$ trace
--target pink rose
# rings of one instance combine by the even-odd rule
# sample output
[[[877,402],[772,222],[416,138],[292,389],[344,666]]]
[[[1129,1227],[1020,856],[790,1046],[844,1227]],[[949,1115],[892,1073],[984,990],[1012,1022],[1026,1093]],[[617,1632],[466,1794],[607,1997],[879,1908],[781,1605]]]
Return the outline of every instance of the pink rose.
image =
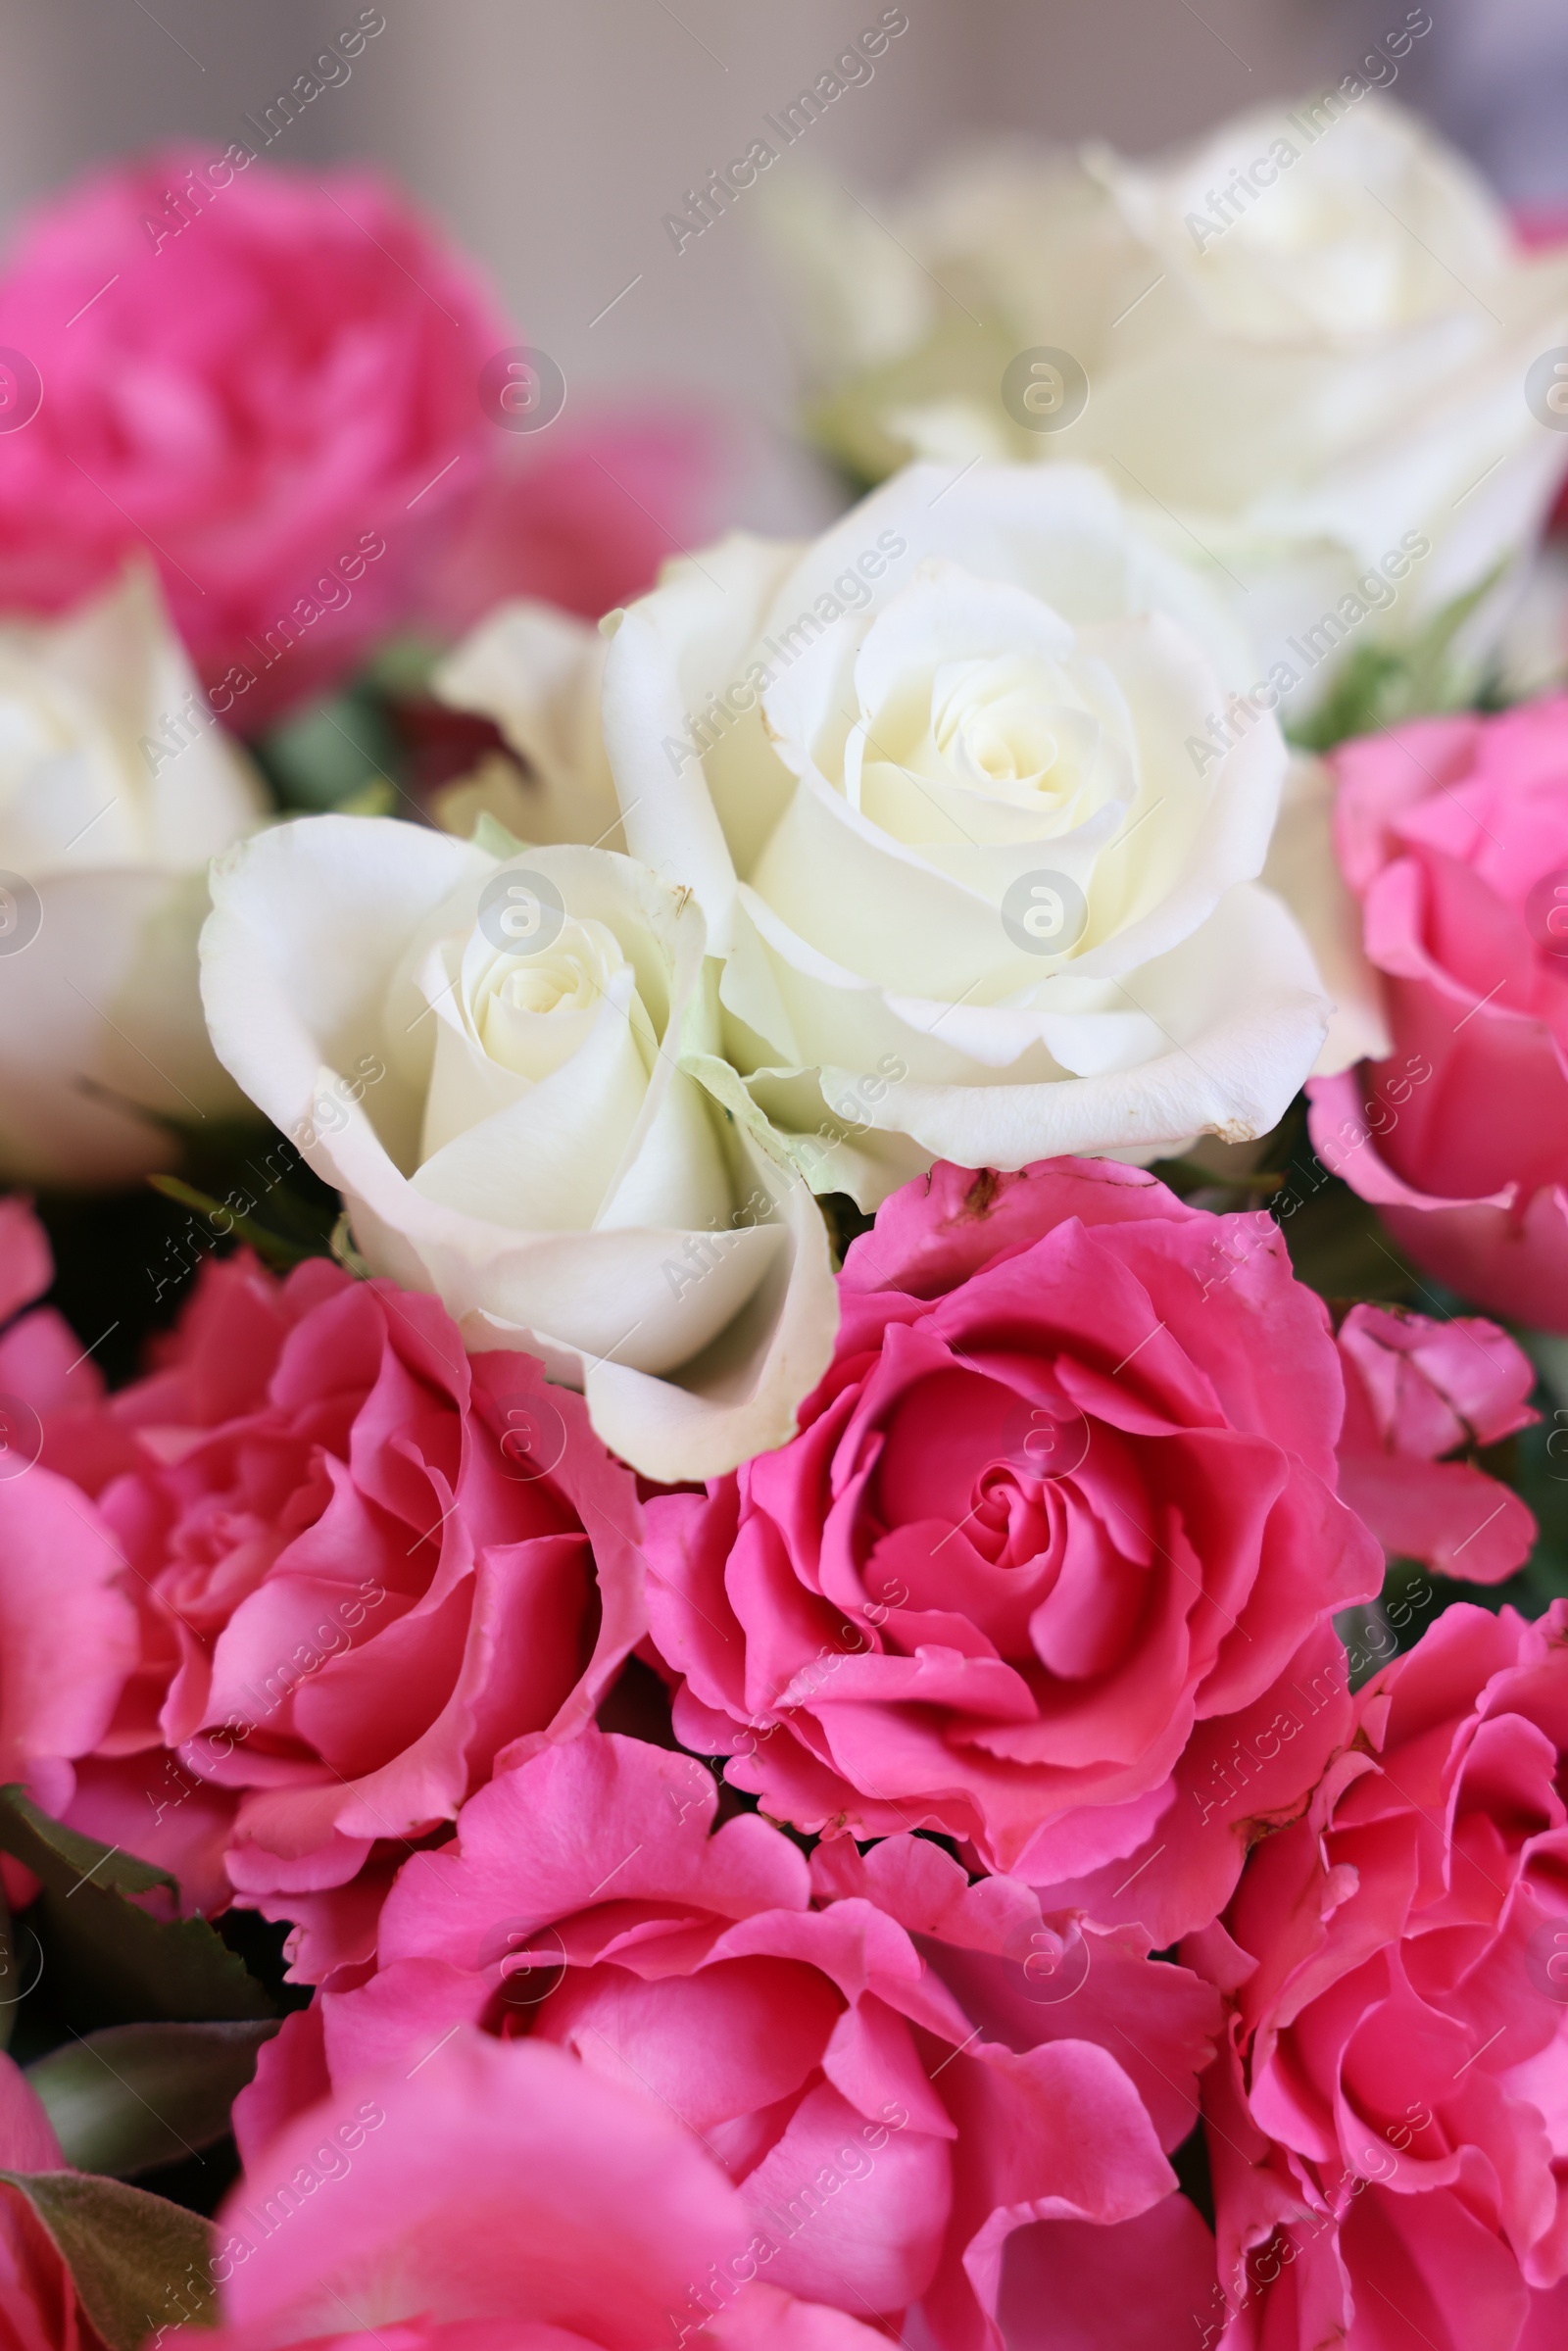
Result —
[[[934,1843],[900,1835],[861,1856],[846,1838],[807,1859],[779,1830],[747,1813],[714,1830],[716,1788],[694,1758],[593,1730],[498,1775],[463,1810],[456,1844],[406,1865],[383,1910],[378,1974],[361,1989],[322,1993],[270,2050],[235,2118],[247,2155],[313,2096],[409,2073],[461,2029],[552,2044],[683,2122],[737,2184],[760,2272],[772,2286],[888,2324],[917,2305],[922,2338],[950,2351],[1000,2351],[999,2314],[1012,2306],[1009,2342],[1163,2351],[1213,2278],[1212,2248],[1196,2209],[1178,2197],[1164,2153],[1187,2136],[1219,2012],[1210,1989],[1183,1970],[1146,1958],[1138,1937],[1043,1917],[1037,1896],[1005,1878],[976,1884]],[[1067,2339],[1045,2324],[1051,2313],[1080,2327]]]
[[[76,1763],[103,1739],[138,1652],[136,1613],[122,1588],[122,1563],[113,1540],[74,1483],[41,1463],[45,1416],[70,1399],[96,1396],[99,1378],[66,1321],[50,1308],[36,1308],[0,1329],[0,1783],[23,1783],[39,1806],[58,1816],[69,1807],[77,1785]],[[54,1268],[46,1236],[24,1201],[0,1198],[0,1327],[50,1286]],[[13,1893],[24,1897],[34,1889],[8,1860],[4,1865]]]
[[[107,1549],[141,1626],[116,1714],[76,1772],[71,1823],[171,1869],[192,1906],[211,1911],[231,1896],[299,1923],[297,1969],[309,1981],[372,1952],[379,1897],[412,1843],[447,1823],[498,1761],[579,1731],[643,1630],[635,1484],[593,1436],[580,1398],[546,1384],[536,1359],[514,1351],[469,1357],[438,1301],[311,1259],[280,1284],[239,1255],[207,1266],[155,1373],[103,1401],[45,1413],[43,1466],[0,1494],[0,1511],[35,1487],[54,1509],[37,1538],[55,1546],[33,1572],[0,1552],[0,1607],[33,1605],[27,1573],[83,1576]],[[104,1648],[105,1633],[57,1599],[43,1626],[63,1678]]]
[[[1537,1532],[1532,1512],[1511,1490],[1468,1463],[1444,1459],[1463,1447],[1493,1445],[1540,1417],[1528,1405],[1536,1375],[1529,1359],[1503,1330],[1482,1318],[1464,1317],[1443,1323],[1394,1307],[1357,1303],[1340,1325],[1338,1342],[1346,1385],[1346,1417],[1338,1447],[1341,1495],[1364,1519],[1390,1555],[1417,1560],[1446,1576],[1486,1585],[1501,1582],[1527,1558]]]
[[[502,436],[480,408],[477,377],[488,358],[516,341],[472,264],[453,252],[383,180],[362,170],[289,171],[255,161],[241,143],[220,155],[190,145],[99,171],[30,217],[0,278],[0,422],[11,424],[0,468],[0,604],[52,612],[69,607],[117,572],[128,552],[155,558],[175,618],[224,721],[249,731],[298,695],[319,688],[407,613],[426,563],[495,464]]]
[[[601,2080],[549,2046],[508,2044],[462,2028],[418,2066],[367,2082],[303,2116],[256,2155],[215,2221],[215,2268],[224,2327],[204,2339],[214,2351],[265,2351],[294,2343],[404,2351],[675,2351],[696,2333],[729,2351],[875,2351],[883,2339],[844,2314],[795,2301],[760,2277],[743,2201],[696,2138],[642,2093]]]
[[[82,2308],[68,2265],[23,2190],[8,2180],[0,2187],[0,2339],[10,2351],[105,2351],[102,2339]],[[60,2172],[68,2169],[54,2131],[38,2097],[13,2060],[0,2053],[0,2172],[25,2176]]]
[[[1475,2351],[1562,2343],[1568,2293],[1568,1818],[1562,1793],[1568,1738],[1568,1602],[1538,1623],[1455,1605],[1358,1695],[1355,1745],[1334,1762],[1305,1817],[1256,1845],[1226,1919],[1183,1947],[1235,1999],[1230,2053],[1204,2083],[1223,2284],[1236,2351],[1316,2351],[1323,2343]]]
[[[932,1827],[963,1840],[986,1869],[1009,1871],[1102,1920],[1140,1921],[1155,1945],[1212,1918],[1231,1892],[1250,1837],[1299,1806],[1348,1726],[1345,1663],[1331,1613],[1378,1591],[1378,1546],[1335,1493],[1344,1387],[1323,1302],[1296,1281],[1273,1222],[1192,1210],[1143,1170],[1064,1158],[1003,1178],[943,1165],[891,1198],[845,1263],[838,1350],[791,1444],[697,1494],[658,1499],[650,1507],[650,1616],[659,1652],[679,1678],[674,1727],[687,1746],[733,1755],[727,1774],[776,1816],[829,1836]]]
[[[1337,750],[1336,847],[1343,875],[1360,904],[1366,955],[1381,974],[1393,1050],[1388,1058],[1310,1085],[1312,1141],[1324,1164],[1379,1208],[1394,1237],[1413,1260],[1479,1304],[1546,1328],[1568,1329],[1568,699],[1552,698],[1492,716],[1424,720]]]
[[[507,443],[485,489],[444,550],[421,592],[419,619],[441,640],[459,639],[506,602],[526,597],[595,619],[653,586],[662,565],[686,546],[705,544],[712,534],[706,517],[715,474],[712,429],[693,418],[609,413],[577,425],[567,412],[560,427],[535,437],[497,435]]]

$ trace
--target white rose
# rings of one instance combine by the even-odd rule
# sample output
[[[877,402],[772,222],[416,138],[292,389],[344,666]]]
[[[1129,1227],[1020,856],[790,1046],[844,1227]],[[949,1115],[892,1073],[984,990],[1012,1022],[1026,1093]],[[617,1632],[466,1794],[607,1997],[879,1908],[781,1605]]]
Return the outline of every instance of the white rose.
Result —
[[[606,644],[598,629],[573,615],[534,600],[520,599],[501,605],[434,670],[433,689],[450,707],[490,715],[523,763],[524,777],[500,760],[474,777],[452,784],[439,796],[436,812],[443,828],[467,839],[479,814],[488,814],[520,838],[539,845],[569,841],[624,848],[614,788],[602,751],[598,715]]]
[[[698,894],[719,958],[725,1051],[817,1190],[848,1190],[866,1207],[937,1157],[1007,1170],[1061,1151],[1154,1157],[1208,1130],[1232,1139],[1267,1132],[1315,1062],[1329,1014],[1303,936],[1279,901],[1259,886],[1286,759],[1274,720],[1253,714],[1225,752],[1202,733],[1251,661],[1202,583],[1133,531],[1106,485],[1087,471],[910,467],[806,550],[738,536],[667,570],[662,584],[621,615],[605,666],[604,736],[633,854]]]
[[[259,782],[212,717],[150,576],[139,574],[59,621],[0,625],[0,1175],[14,1181],[109,1185],[174,1163],[179,1151],[168,1122],[190,1125],[246,1107],[214,1057],[201,1014],[195,943],[207,909],[206,863],[261,818],[268,804]]]
[[[1568,260],[1519,248],[1505,213],[1466,162],[1354,73],[1325,96],[1238,118],[1204,140],[1145,165],[1091,147],[1080,158],[1016,156],[953,171],[891,218],[892,237],[855,239],[861,267],[900,277],[905,298],[865,296],[871,316],[920,318],[896,355],[883,344],[854,381],[839,383],[818,409],[819,427],[859,472],[875,477],[911,453],[960,463],[973,454],[1096,464],[1146,510],[1148,527],[1212,570],[1217,587],[1237,599],[1265,672],[1278,661],[1296,672],[1291,707],[1309,710],[1356,645],[1402,639],[1534,542],[1568,460],[1568,433],[1548,427],[1549,353],[1568,342]],[[782,231],[810,312],[845,278],[844,246],[818,190]],[[1083,378],[1003,385],[1007,365],[1044,348],[1067,352]],[[1499,624],[1507,599],[1497,598],[1485,621]]]
[[[645,1474],[669,1481],[714,1476],[793,1434],[795,1409],[829,1360],[838,1312],[824,1227],[814,1202],[714,1050],[717,1024],[705,980],[705,921],[692,897],[611,851],[553,846],[505,857],[394,819],[324,816],[289,822],[250,841],[213,870],[214,910],[202,938],[203,989],[215,1048],[237,1081],[345,1199],[355,1242],[373,1271],[439,1297],[472,1347],[522,1347],[542,1356],[552,1376],[581,1389],[605,1442]]]

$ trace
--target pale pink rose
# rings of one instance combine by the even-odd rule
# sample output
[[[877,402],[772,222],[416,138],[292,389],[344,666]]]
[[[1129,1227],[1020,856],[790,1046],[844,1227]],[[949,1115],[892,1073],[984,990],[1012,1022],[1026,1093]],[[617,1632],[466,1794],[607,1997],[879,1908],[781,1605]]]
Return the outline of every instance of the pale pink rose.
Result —
[[[933,1827],[960,1839],[985,1869],[1007,1870],[1103,1921],[1140,1922],[1158,1945],[1217,1914],[1260,1827],[1297,1811],[1348,1726],[1345,1663],[1331,1614],[1379,1589],[1379,1547],[1336,1493],[1344,1385],[1325,1307],[1293,1274],[1281,1234],[1269,1218],[1215,1217],[1185,1205],[1149,1174],[1109,1162],[1062,1159],[1003,1177],[943,1165],[891,1198],[844,1265],[838,1349],[791,1443],[708,1488],[651,1503],[649,1611],[660,1655],[678,1677],[674,1728],[687,1746],[732,1756],[727,1775],[778,1817],[830,1837]]]
[[[383,2346],[393,2351],[674,2351],[699,2329],[729,2351],[875,2351],[879,2338],[850,2317],[795,2301],[760,2278],[746,2206],[700,2141],[645,2095],[600,2080],[553,2047],[511,2045],[462,2027],[421,2064],[368,2081],[304,2114],[254,2155],[215,2223],[215,2273],[224,2324],[211,2351],[263,2351],[303,2341]]]
[[[458,2029],[553,2045],[684,2124],[737,2184],[760,2270],[770,2285],[891,2326],[903,2315],[943,2351],[1001,2351],[1000,2310],[1013,2305],[1012,2345],[1164,2351],[1213,2281],[1212,2248],[1196,2209],[1179,2198],[1165,2153],[1188,2135],[1219,2008],[1210,1989],[1182,1969],[1150,1960],[1136,1935],[1087,1933],[1072,1916],[1047,1919],[1029,1888],[1000,1877],[977,1883],[929,1840],[897,1836],[862,1856],[845,1839],[806,1857],[778,1829],[747,1813],[714,1830],[716,1788],[696,1758],[595,1730],[499,1774],[463,1810],[456,1844],[407,1864],[383,1909],[378,1973],[363,1988],[322,1994],[272,2045],[235,2119],[254,2175],[267,2168],[254,2149],[329,2083],[345,2098],[368,2081],[404,2078]],[[1080,2332],[1052,2333],[1056,2310],[1074,2313]]]
[[[77,1601],[66,1615],[59,1578],[120,1570],[108,1600],[139,1622],[139,1642],[118,1660],[122,1692],[61,1810],[74,1825],[171,1869],[189,1906],[213,1910],[232,1896],[297,1924],[295,1965],[308,1981],[373,1952],[376,1910],[394,1869],[416,1840],[439,1832],[498,1761],[580,1730],[643,1630],[635,1483],[593,1436],[580,1397],[547,1385],[536,1359],[514,1351],[469,1357],[438,1301],[312,1258],[280,1284],[239,1255],[207,1265],[155,1372],[105,1400],[43,1411],[43,1467],[0,1490],[0,1513],[36,1494],[51,1507],[30,1574],[55,1586],[36,1637],[48,1674],[68,1694],[104,1641]],[[33,1590],[21,1567],[0,1554],[0,1606]]]
[[[44,1417],[74,1392],[87,1398],[98,1394],[99,1381],[70,1326],[50,1308],[36,1308],[0,1329],[0,1783],[22,1783],[41,1808],[58,1815],[70,1805],[77,1783],[76,1763],[102,1740],[138,1649],[135,1609],[122,1588],[122,1560],[77,1487],[43,1464]],[[54,1271],[47,1237],[24,1201],[0,1199],[0,1326],[49,1287]],[[15,1894],[34,1891],[8,1862],[7,1876]]]
[[[1568,698],[1551,698],[1489,716],[1431,719],[1342,745],[1331,757],[1339,780],[1334,828],[1341,872],[1360,906],[1366,956],[1380,975],[1393,1050],[1387,1058],[1310,1085],[1312,1142],[1324,1164],[1379,1208],[1396,1242],[1415,1262],[1484,1307],[1550,1329],[1568,1329]]]
[[[494,467],[504,436],[482,410],[478,378],[486,361],[517,340],[478,272],[379,177],[364,170],[276,169],[237,144],[222,152],[179,145],[99,171],[35,212],[23,225],[0,282],[0,606],[60,612],[111,578],[130,552],[157,561],[171,609],[222,717],[247,731],[303,693],[319,689],[413,610],[424,567]],[[39,384],[37,412],[18,425]]]
[[[1496,2351],[1560,2342],[1568,2250],[1568,1818],[1562,1792],[1568,1744],[1568,1601],[1538,1623],[1456,1605],[1358,1694],[1355,1743],[1331,1766],[1305,1817],[1256,1845],[1226,1918],[1183,1946],[1234,2001],[1228,2052],[1204,2082],[1223,2296],[1209,2337],[1254,2351],[1310,2351],[1343,2340],[1355,2351]]]
[[[1341,1494],[1368,1524],[1390,1556],[1414,1559],[1449,1577],[1486,1585],[1502,1581],[1527,1558],[1537,1532],[1532,1512],[1510,1489],[1467,1462],[1444,1458],[1465,1447],[1493,1445],[1538,1419],[1528,1403],[1536,1376],[1529,1359],[1503,1330],[1482,1318],[1462,1317],[1444,1323],[1395,1307],[1357,1303],[1344,1318],[1337,1337],[1346,1383],[1346,1417],[1338,1446]]]

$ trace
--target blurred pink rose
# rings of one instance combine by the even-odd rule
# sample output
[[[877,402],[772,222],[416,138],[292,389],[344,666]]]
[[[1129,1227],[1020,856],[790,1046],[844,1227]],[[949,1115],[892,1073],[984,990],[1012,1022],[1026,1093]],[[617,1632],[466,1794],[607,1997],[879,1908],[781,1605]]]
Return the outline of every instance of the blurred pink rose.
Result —
[[[1229,2054],[1204,2082],[1230,2347],[1254,2351],[1313,2351],[1330,2341],[1390,2351],[1498,2351],[1562,2342],[1568,2253],[1568,1820],[1562,1792],[1568,1749],[1568,1602],[1538,1624],[1461,1604],[1443,1613],[1417,1645],[1359,1693],[1356,1744],[1333,1763],[1305,1817],[1255,1846],[1227,1918],[1183,1947],[1235,2000]]]
[[[1463,1447],[1492,1445],[1538,1419],[1528,1402],[1536,1378],[1528,1357],[1498,1326],[1472,1316],[1440,1323],[1416,1313],[1383,1305],[1356,1304],[1342,1322],[1337,1339],[1346,1382],[1346,1416],[1338,1446],[1341,1495],[1368,1524],[1389,1555],[1417,1560],[1445,1575],[1479,1584],[1500,1583],[1527,1558],[1537,1534],[1533,1513],[1511,1490],[1468,1463],[1444,1459]]]
[[[810,1865],[786,1836],[752,1814],[713,1830],[716,1788],[694,1758],[592,1730],[499,1775],[464,1808],[455,1844],[405,1867],[383,1910],[378,1973],[363,1989],[322,1993],[270,2049],[235,2119],[248,2155],[315,2095],[407,2073],[459,2027],[555,2045],[683,2121],[740,2188],[760,2272],[772,2286],[888,2324],[917,2304],[921,2338],[951,2351],[1000,2351],[999,2305],[1016,2305],[1010,2345],[1167,2351],[1213,2282],[1212,2245],[1195,2208],[1181,2199],[1163,2154],[1188,2136],[1220,2010],[1210,1987],[1181,1969],[1148,1959],[1137,1935],[1086,1934],[1073,1918],[1046,1920],[1028,1888],[1000,1877],[971,1886],[962,1869],[930,1841],[901,1835],[859,1856],[849,1839],[819,1848]]]
[[[674,1727],[687,1746],[735,1756],[727,1773],[776,1816],[834,1837],[932,1826],[967,1842],[985,1869],[1008,1870],[1102,1920],[1141,1921],[1156,1944],[1212,1918],[1230,1894],[1250,1837],[1298,1807],[1346,1730],[1348,1698],[1333,1611],[1377,1592],[1382,1563],[1375,1542],[1336,1495],[1343,1381],[1324,1304],[1294,1278],[1280,1231],[1268,1218],[1217,1217],[1188,1207],[1147,1173],[1108,1162],[1062,1159],[1000,1178],[944,1165],[892,1197],[846,1259],[837,1355],[790,1444],[709,1488],[651,1503],[649,1612],[660,1654],[679,1676]]]
[[[504,603],[528,597],[594,619],[654,585],[662,564],[694,544],[707,544],[716,470],[711,424],[671,416],[648,419],[625,413],[601,415],[587,423],[574,423],[568,412],[557,429],[504,448],[497,469],[437,561],[421,593],[419,618],[439,639],[458,639]]]
[[[215,2351],[262,2351],[296,2343],[401,2351],[674,2351],[697,2332],[728,2351],[874,2351],[885,2339],[842,2313],[794,2301],[759,2277],[746,2207],[701,2143],[646,2095],[601,2081],[551,2047],[510,2044],[460,2029],[439,2051],[313,2109],[259,2151],[215,2220],[215,2265],[223,2327],[202,2339]]]
[[[413,1841],[449,1822],[498,1760],[579,1731],[643,1629],[636,1488],[592,1433],[580,1398],[546,1383],[536,1360],[516,1352],[469,1357],[439,1303],[312,1258],[280,1284],[239,1255],[207,1265],[155,1372],[108,1398],[69,1403],[47,1386],[48,1363],[0,1356],[0,1374],[42,1413],[42,1465],[0,1491],[22,1547],[0,1549],[0,1608],[29,1624],[42,1661],[28,1725],[51,1690],[86,1713],[106,1676],[124,1685],[113,1717],[51,1806],[77,1827],[172,1870],[191,1907],[220,1908],[234,1890],[268,1915],[298,1921],[296,1964],[309,1981],[372,1952],[380,1895]],[[124,1655],[122,1615],[133,1601],[140,1641]],[[104,1590],[104,1559],[122,1573]]]
[[[478,272],[378,177],[363,170],[280,171],[234,145],[221,153],[176,146],[96,173],[34,213],[20,231],[0,285],[0,606],[59,612],[110,578],[130,551],[155,557],[175,618],[224,721],[248,731],[303,693],[320,688],[411,611],[425,565],[496,465],[503,436],[482,412],[477,381],[484,363],[516,339]]]
[[[1336,845],[1343,875],[1361,906],[1366,955],[1381,974],[1394,1050],[1388,1059],[1310,1085],[1312,1142],[1324,1164],[1379,1208],[1394,1237],[1415,1262],[1481,1305],[1551,1329],[1568,1329],[1568,699],[1551,698],[1494,716],[1425,720],[1337,749]]]

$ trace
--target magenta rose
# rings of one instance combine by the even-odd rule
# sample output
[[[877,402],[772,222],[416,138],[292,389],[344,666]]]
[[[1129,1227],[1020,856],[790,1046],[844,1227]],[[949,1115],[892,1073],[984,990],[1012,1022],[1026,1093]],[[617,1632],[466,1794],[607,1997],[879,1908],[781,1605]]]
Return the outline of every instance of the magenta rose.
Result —
[[[481,410],[477,379],[487,360],[516,340],[479,275],[375,175],[362,170],[280,171],[236,143],[223,152],[172,147],[99,172],[33,214],[22,228],[0,287],[0,605],[52,612],[105,582],[130,555],[156,562],[174,616],[224,722],[248,730],[305,692],[318,689],[409,612],[425,566],[491,471],[503,437]]]
[[[1232,1890],[1250,1838],[1299,1808],[1348,1725],[1345,1662],[1331,1614],[1379,1589],[1379,1547],[1336,1494],[1344,1385],[1325,1307],[1293,1277],[1283,1239],[1269,1219],[1220,1218],[1188,1207],[1146,1172],[1066,1158],[1002,1178],[944,1165],[892,1197],[846,1259],[837,1353],[789,1445],[697,1494],[651,1504],[649,1611],[659,1651],[679,1682],[673,1719],[684,1744],[732,1756],[727,1775],[775,1816],[832,1837],[930,1827],[956,1837],[984,1869],[1009,1871],[1102,1920],[1140,1921],[1155,1945],[1213,1918]]]
[[[724,2351],[876,2351],[886,2339],[846,2314],[790,2298],[760,2274],[746,2205],[710,2153],[655,2101],[538,2043],[513,2044],[461,2029],[421,2064],[360,2083],[303,2115],[253,2158],[214,2222],[214,2261],[221,2328],[200,2338],[214,2351],[266,2351],[308,2342],[318,2351],[676,2351],[694,2336]],[[68,2351],[60,2336],[28,2337],[28,2351]]]
[[[1213,2282],[1212,2245],[1195,2208],[1177,2195],[1165,2152],[1188,2135],[1220,2010],[1210,1987],[1182,1969],[1146,1958],[1138,1936],[1043,1916],[1037,1896],[1004,1878],[978,1883],[929,1840],[900,1835],[860,1856],[847,1839],[818,1849],[810,1865],[785,1835],[753,1814],[714,1827],[716,1788],[696,1759],[596,1730],[498,1774],[463,1810],[456,1844],[405,1866],[383,1911],[377,1975],[291,2019],[235,2114],[247,2156],[314,2097],[411,2070],[461,2028],[550,2044],[683,2121],[740,2190],[759,2275],[775,2287],[891,2326],[908,2311],[926,2341],[956,2351],[1072,2342],[1087,2351],[1164,2351]]]
[[[1346,1387],[1346,1416],[1338,1445],[1341,1494],[1368,1524],[1388,1554],[1418,1561],[1451,1578],[1482,1584],[1500,1583],[1527,1559],[1537,1533],[1534,1516],[1517,1494],[1471,1463],[1446,1457],[1467,1448],[1493,1445],[1538,1419],[1529,1402],[1536,1375],[1528,1357],[1504,1331],[1480,1317],[1460,1317],[1445,1323],[1395,1307],[1359,1303],[1351,1307],[1339,1328],[1338,1342]]]
[[[1568,1330],[1568,699],[1550,698],[1493,716],[1424,720],[1337,750],[1336,847],[1342,873],[1360,906],[1366,956],[1380,973],[1393,1050],[1387,1058],[1310,1085],[1312,1141],[1324,1164],[1378,1207],[1395,1238],[1414,1261],[1480,1304],[1537,1325]]]
[[[1355,1744],[1332,1765],[1305,1817],[1256,1845],[1226,1918],[1183,1947],[1234,1999],[1228,2053],[1204,2083],[1224,2294],[1207,2336],[1246,2351],[1314,2351],[1331,2340],[1370,2351],[1541,2351],[1568,2340],[1568,1602],[1538,1623],[1455,1605],[1357,1696]]]
[[[439,1302],[313,1258],[279,1283],[242,1255],[207,1265],[154,1374],[107,1398],[73,1404],[46,1394],[21,1360],[3,1369],[40,1399],[42,1465],[0,1493],[0,1508],[52,1553],[0,1549],[0,1622],[23,1613],[85,1691],[111,1638],[94,1579],[112,1561],[116,1609],[134,1603],[140,1641],[115,1651],[122,1690],[61,1811],[73,1825],[171,1869],[190,1905],[212,1911],[232,1897],[298,1924],[295,1964],[307,1981],[372,1953],[380,1896],[414,1842],[442,1829],[498,1761],[579,1732],[644,1628],[636,1488],[592,1433],[580,1397],[547,1385],[534,1357],[508,1351],[469,1358]]]

